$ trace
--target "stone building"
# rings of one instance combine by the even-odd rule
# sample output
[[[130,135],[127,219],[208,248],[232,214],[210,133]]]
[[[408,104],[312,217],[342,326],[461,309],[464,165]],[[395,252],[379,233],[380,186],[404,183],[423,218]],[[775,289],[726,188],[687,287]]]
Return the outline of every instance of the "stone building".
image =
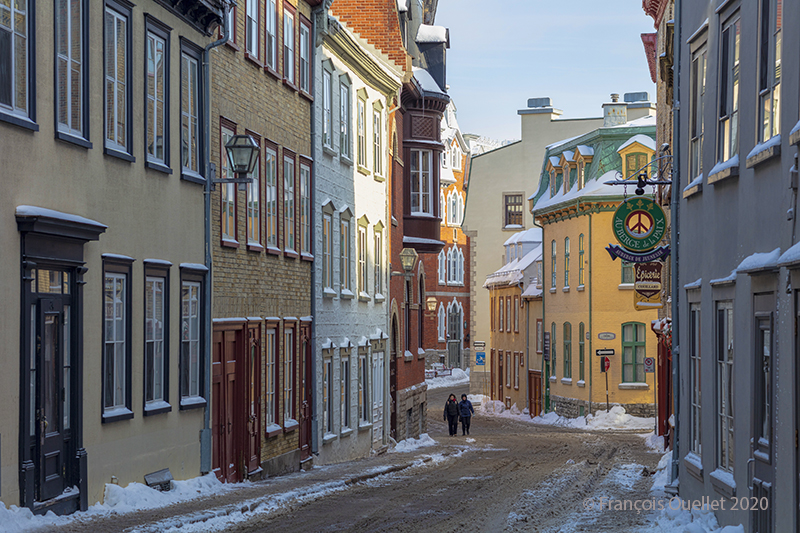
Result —
[[[311,296],[312,268],[317,258],[312,243],[312,195],[315,171],[311,142],[312,83],[312,9],[319,1],[285,0],[257,0],[239,3],[228,12],[227,24],[230,29],[228,41],[212,54],[211,155],[220,180],[235,178],[224,146],[235,134],[249,135],[260,148],[250,184],[218,183],[212,196],[213,308],[213,425],[225,431],[214,431],[213,471],[222,480],[236,481],[296,470],[311,459],[313,370],[311,340]]]
[[[176,479],[192,478],[209,471],[210,443],[208,345],[204,339],[208,314],[202,299],[209,287],[203,237],[204,187],[208,176],[205,122],[207,71],[202,50],[215,39],[224,4],[214,0],[183,2],[68,1],[56,4],[23,0],[0,5],[0,36],[5,60],[0,62],[0,166],[3,178],[0,274],[4,280],[0,293],[7,310],[0,322],[0,334],[8,362],[1,376],[0,494],[4,504],[30,508],[35,513],[69,513],[102,500],[106,483],[145,482],[144,475],[167,468]]]

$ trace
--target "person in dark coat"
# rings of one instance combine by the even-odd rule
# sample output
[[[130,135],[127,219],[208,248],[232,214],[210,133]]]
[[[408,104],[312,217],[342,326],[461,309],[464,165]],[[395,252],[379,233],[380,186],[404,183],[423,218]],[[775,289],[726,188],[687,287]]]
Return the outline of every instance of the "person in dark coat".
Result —
[[[462,394],[461,398],[461,402],[459,404],[459,414],[461,418],[462,428],[462,435],[469,435],[469,433],[471,418],[474,413],[474,409],[471,403],[467,398],[467,394]]]
[[[458,425],[459,407],[455,394],[450,394],[450,395],[445,405],[444,412],[444,420],[448,422],[449,430],[449,435],[453,436],[457,434]]]

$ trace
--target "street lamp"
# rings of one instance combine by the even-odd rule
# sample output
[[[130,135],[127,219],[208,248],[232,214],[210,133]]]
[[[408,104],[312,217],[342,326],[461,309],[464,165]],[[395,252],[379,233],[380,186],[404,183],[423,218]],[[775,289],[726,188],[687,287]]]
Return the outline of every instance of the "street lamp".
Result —
[[[260,150],[259,146],[253,138],[249,135],[243,135],[239,134],[231,137],[225,146],[230,166],[237,175],[236,180],[228,180],[239,184],[239,190],[245,190],[248,183],[252,180],[246,176],[252,172],[256,164]]]
[[[430,317],[434,317],[436,309],[437,305],[437,301],[435,297],[433,296],[428,296],[426,299],[426,304],[428,312]]]
[[[399,255],[400,255],[401,263],[404,271],[407,275],[411,273],[416,263],[418,256],[417,252],[412,248],[403,248]]]

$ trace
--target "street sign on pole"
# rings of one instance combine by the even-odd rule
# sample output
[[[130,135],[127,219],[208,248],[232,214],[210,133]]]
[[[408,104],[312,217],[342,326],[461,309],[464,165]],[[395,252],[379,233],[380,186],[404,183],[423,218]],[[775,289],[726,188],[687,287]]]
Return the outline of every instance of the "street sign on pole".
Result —
[[[596,356],[604,357],[605,356],[610,356],[615,355],[615,350],[613,349],[597,349],[596,352]]]
[[[476,366],[485,366],[485,352],[477,352],[476,355]]]
[[[607,357],[602,357],[601,360],[601,372],[605,373],[609,370],[610,366],[610,359]]]
[[[653,357],[645,357],[644,360],[644,369],[645,373],[654,373],[655,371],[655,358]]]
[[[543,361],[550,361],[550,332],[543,332]]]

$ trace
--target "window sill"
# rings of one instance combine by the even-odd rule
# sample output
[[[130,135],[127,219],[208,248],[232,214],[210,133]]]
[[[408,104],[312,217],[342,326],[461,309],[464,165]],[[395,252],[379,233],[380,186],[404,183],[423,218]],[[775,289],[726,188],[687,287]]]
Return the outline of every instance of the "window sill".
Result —
[[[581,292],[585,290],[585,286],[583,285],[578,285],[576,289],[577,291]]]
[[[256,65],[259,69],[263,69],[264,68],[264,64],[251,54],[249,52],[245,52],[244,56],[246,60],[250,61],[251,62]]]
[[[299,423],[294,419],[286,419],[285,421],[284,419],[284,424],[283,429],[284,433],[288,433],[298,429],[299,427]]]
[[[282,79],[278,72],[268,65],[264,65],[264,71],[268,74],[273,77],[277,80],[281,80]]]
[[[205,185],[206,181],[204,177],[198,173],[187,169],[182,169],[181,175],[181,179],[186,181],[200,185]]]
[[[323,444],[328,444],[337,439],[338,439],[338,436],[334,434],[330,433],[326,433],[323,437]]]
[[[198,396],[196,397],[191,397],[181,398],[180,403],[180,410],[190,410],[194,409],[205,408],[207,401],[203,398]]]
[[[404,355],[404,361],[407,362],[412,362],[414,357],[413,358],[413,354],[407,351],[406,351]]]
[[[104,154],[112,157],[126,161],[131,163],[135,163],[135,157],[129,154],[109,147],[104,147]]]
[[[272,246],[267,246],[266,250],[268,254],[270,254],[278,256],[282,253],[280,249]]]
[[[562,292],[570,292],[570,287],[568,286],[566,286],[562,288]]]
[[[549,380],[550,382],[555,383],[557,379],[555,375],[551,376],[550,375]]]
[[[385,297],[380,293],[377,293],[374,298],[375,300],[375,302],[383,302],[385,301]]]
[[[39,125],[28,118],[14,115],[6,112],[0,111],[0,121],[4,122],[24,128],[34,132],[39,132]]]
[[[682,198],[686,199],[698,194],[702,192],[702,185],[703,187],[702,178],[702,173],[700,179],[696,184],[688,186],[684,189],[682,194]]]
[[[348,154],[346,154],[342,153],[340,157],[340,161],[344,164],[351,167],[354,165],[354,161],[350,158]]]
[[[249,243],[248,241],[247,246],[247,250],[253,252],[260,253],[264,251],[264,247],[262,246],[258,243]]]
[[[224,238],[222,238],[220,244],[223,247],[238,249],[239,248],[239,244],[237,241]]]
[[[737,164],[731,165],[721,169],[721,170],[714,172],[714,168],[709,174],[707,180],[708,183],[711,184],[717,183],[724,180],[728,178],[735,177],[739,176],[739,167],[738,162]]]
[[[557,292],[557,289],[553,287],[554,288],[550,288],[549,291],[552,295],[553,294]]]
[[[284,77],[282,80],[284,85],[289,88],[295,92],[299,92],[297,86],[293,83],[295,82],[291,81]]]
[[[340,437],[343,438],[353,433],[353,429],[348,427],[347,428],[343,428],[340,433]]]
[[[618,285],[618,289],[621,290],[633,290],[634,288],[634,284],[632,283],[622,283]]]
[[[326,286],[323,290],[323,297],[331,298],[335,298],[337,295],[335,291],[331,288]]]
[[[343,299],[352,299],[356,296],[348,289],[341,289],[340,292],[340,297]]]
[[[332,157],[336,157],[338,155],[336,151],[331,146],[325,145],[323,143],[323,153],[327,155]]]
[[[517,232],[525,229],[523,225],[515,224],[509,224],[511,225],[507,225],[503,226],[502,230],[505,231],[513,231]]]
[[[377,173],[373,173],[373,179],[377,182],[385,182],[385,177]]]
[[[172,408],[170,404],[164,401],[155,401],[144,405],[144,416],[151,416],[171,412]]]
[[[790,145],[797,145],[800,141],[800,120],[793,128],[790,133],[789,142]]]
[[[92,143],[85,138],[74,135],[64,132],[60,131],[56,131],[55,137],[57,139],[73,145],[82,147],[88,149],[92,149],[93,147]]]
[[[240,51],[240,49],[238,45],[231,39],[229,39],[226,43],[227,46],[231,48],[236,52]]]
[[[149,161],[145,161],[145,167],[151,170],[153,170],[170,176],[173,172],[171,168],[167,166],[162,163],[148,160]]]
[[[687,471],[690,474],[700,481],[703,482],[703,468],[701,458],[694,453],[690,452],[684,457],[683,461]]]
[[[371,173],[368,168],[367,168],[363,166],[359,163],[357,166],[357,169],[360,174],[367,176],[369,176]]]
[[[746,168],[750,169],[776,157],[780,156],[781,152],[781,135],[776,135],[755,147],[748,155],[746,162]]]
[[[736,493],[736,486],[735,481],[728,479],[731,477],[731,473],[722,470],[718,468],[710,473],[709,475],[712,487],[719,493],[729,498],[735,497]]]
[[[300,88],[299,92],[300,96],[307,100],[308,101],[313,104],[314,100],[314,97],[305,90]]]
[[[283,254],[286,257],[293,258],[291,259],[296,259],[299,257],[297,252],[295,250],[289,249],[284,249]]]
[[[361,421],[359,424],[358,428],[359,432],[369,430],[373,427],[372,423],[367,421]]]
[[[102,423],[110,423],[125,420],[131,419],[134,417],[134,413],[130,409],[123,407],[111,409],[103,413],[102,418]]]
[[[576,383],[577,386],[582,388],[585,387],[585,381],[583,380],[578,380]]]
[[[561,381],[562,384],[567,385],[572,385],[572,378],[562,378]]]
[[[300,258],[301,256],[301,260],[306,261],[313,262],[315,257],[311,254],[306,252],[302,252]]]
[[[361,302],[367,302],[371,301],[371,298],[369,294],[363,291],[360,291],[358,295],[358,300]]]
[[[269,438],[277,436],[283,433],[283,429],[279,424],[272,424],[268,425],[265,431],[266,438]]]
[[[647,383],[635,382],[631,382],[627,383],[618,383],[618,389],[623,390],[649,390],[651,386]]]

